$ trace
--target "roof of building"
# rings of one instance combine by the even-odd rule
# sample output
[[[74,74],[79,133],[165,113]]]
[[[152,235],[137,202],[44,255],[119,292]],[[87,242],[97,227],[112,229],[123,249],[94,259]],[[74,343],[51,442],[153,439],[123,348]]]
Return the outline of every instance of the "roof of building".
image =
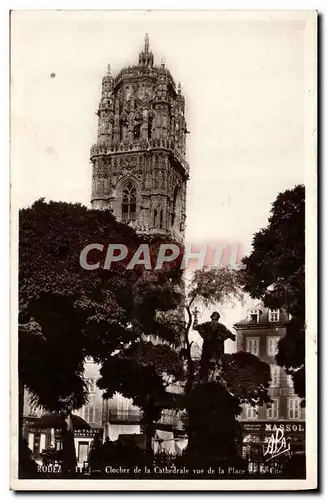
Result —
[[[266,307],[261,303],[259,303],[248,309],[246,317],[234,324],[234,328],[239,328],[253,326],[257,327],[268,326],[273,326],[284,325],[288,320],[288,313],[284,310],[278,309],[278,320],[272,320],[271,315],[273,311]]]

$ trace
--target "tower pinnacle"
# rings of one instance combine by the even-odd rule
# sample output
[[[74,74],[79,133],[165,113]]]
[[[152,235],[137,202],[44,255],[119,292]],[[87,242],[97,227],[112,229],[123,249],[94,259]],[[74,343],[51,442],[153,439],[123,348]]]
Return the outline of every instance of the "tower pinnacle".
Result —
[[[147,32],[145,35],[144,47],[144,51],[147,52],[149,51],[149,37]]]
[[[149,38],[148,33],[146,33],[144,41],[144,47],[142,51],[140,52],[139,57],[139,65],[149,67],[153,67],[154,58],[152,53],[149,49]]]

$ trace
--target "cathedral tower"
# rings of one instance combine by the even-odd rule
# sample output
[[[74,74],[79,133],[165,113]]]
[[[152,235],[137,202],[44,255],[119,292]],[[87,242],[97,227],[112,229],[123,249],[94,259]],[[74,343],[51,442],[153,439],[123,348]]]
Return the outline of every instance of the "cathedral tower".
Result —
[[[110,65],[102,81],[102,93],[98,111],[98,132],[97,143],[91,147],[91,159],[93,171],[91,204],[94,209],[109,209],[117,219],[133,226],[137,232],[163,236],[181,242],[184,238],[186,199],[186,183],[189,177],[189,166],[185,159],[187,130],[185,118],[185,101],[179,84],[177,88],[171,75],[163,60],[159,66],[155,66],[153,54],[149,49],[149,39],[146,34],[143,50],[139,53],[139,64],[123,68],[115,77],[111,75]]]

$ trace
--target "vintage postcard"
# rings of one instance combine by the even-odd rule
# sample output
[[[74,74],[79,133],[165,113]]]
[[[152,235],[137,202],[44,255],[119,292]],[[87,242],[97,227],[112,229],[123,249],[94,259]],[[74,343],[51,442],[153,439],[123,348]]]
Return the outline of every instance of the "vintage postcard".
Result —
[[[317,489],[317,408],[316,185],[317,13],[313,11],[98,11],[15,10],[10,14],[11,52],[11,485],[14,490],[310,490]]]

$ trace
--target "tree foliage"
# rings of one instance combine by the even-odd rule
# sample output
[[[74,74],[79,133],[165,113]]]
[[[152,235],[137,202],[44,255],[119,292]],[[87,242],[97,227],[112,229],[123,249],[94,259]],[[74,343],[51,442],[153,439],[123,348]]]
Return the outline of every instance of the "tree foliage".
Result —
[[[238,399],[240,404],[246,403],[253,406],[262,405],[263,403],[270,402],[270,398],[268,394],[270,379],[270,366],[266,363],[262,361],[256,356],[249,353],[240,351],[232,354],[225,354],[222,360],[222,365],[221,376],[231,394]]]
[[[189,442],[187,451],[188,461],[190,465],[203,467],[216,466],[225,466],[226,462],[235,466],[237,454],[236,443],[241,438],[242,427],[236,417],[241,414],[242,409],[237,398],[232,395],[220,381],[195,384],[189,399],[188,412],[188,424]]]
[[[236,300],[242,300],[243,295],[241,290],[239,276],[237,271],[226,266],[221,268],[209,267],[202,270],[196,270],[193,275],[190,281],[187,292],[187,302],[189,306],[192,303],[201,303],[207,306],[217,304],[222,304]]]
[[[251,254],[243,260],[246,267],[243,273],[245,289],[251,296],[262,300],[266,306],[275,309],[285,309],[292,317],[286,326],[286,335],[280,340],[278,352],[276,359],[279,365],[284,366],[288,372],[292,375],[296,392],[301,397],[305,397],[305,244],[305,189],[303,185],[299,185],[292,189],[279,194],[272,206],[268,226],[255,234],[252,245],[253,249]]]
[[[115,369],[125,349],[131,350],[135,344],[140,351],[145,336],[156,331],[169,342],[176,342],[176,332],[171,332],[167,327],[163,330],[161,324],[155,318],[157,309],[173,309],[179,297],[174,286],[178,270],[148,271],[142,266],[135,266],[133,270],[126,269],[126,263],[143,242],[128,225],[118,223],[108,211],[89,210],[82,205],[38,200],[32,207],[20,211],[20,235],[19,256],[20,352],[19,361],[20,377],[39,404],[49,410],[63,410],[68,400],[71,408],[80,408],[87,399],[87,389],[83,376],[83,367],[85,356],[92,356],[97,362],[115,364]],[[117,262],[109,269],[103,269],[108,244],[126,244],[129,256],[123,262]],[[104,247],[103,252],[91,251],[87,258],[89,264],[100,261],[99,269],[85,270],[80,264],[80,253],[88,244],[101,243]],[[136,366],[135,371],[129,362],[130,379],[137,373],[141,378],[143,388],[150,388],[151,384],[143,385],[144,363],[140,361],[142,357],[134,355],[129,358]],[[151,245],[151,253],[155,255],[157,247],[155,240]],[[117,380],[125,367],[121,367],[113,379]],[[161,361],[158,380],[162,369]]]
[[[95,325],[99,326],[98,333],[104,323],[123,334],[119,327],[125,312],[123,305],[125,296],[122,289],[126,287],[127,279],[123,279],[122,272],[117,268],[115,272],[89,271],[82,268],[79,262],[80,251],[88,244],[109,239],[116,241],[126,240],[135,245],[135,237],[129,228],[120,227],[109,213],[90,211],[78,204],[50,202],[39,200],[30,208],[21,210],[19,218],[19,321],[20,325],[19,350],[19,370],[21,379],[40,405],[51,411],[64,409],[70,395],[72,407],[77,408],[86,403],[87,391],[83,376],[83,364],[85,356],[92,349]],[[118,335],[111,335],[112,348],[116,348],[119,343]],[[114,275],[111,282],[112,287],[108,287],[108,275]],[[42,339],[35,336],[35,330],[42,334]]]

